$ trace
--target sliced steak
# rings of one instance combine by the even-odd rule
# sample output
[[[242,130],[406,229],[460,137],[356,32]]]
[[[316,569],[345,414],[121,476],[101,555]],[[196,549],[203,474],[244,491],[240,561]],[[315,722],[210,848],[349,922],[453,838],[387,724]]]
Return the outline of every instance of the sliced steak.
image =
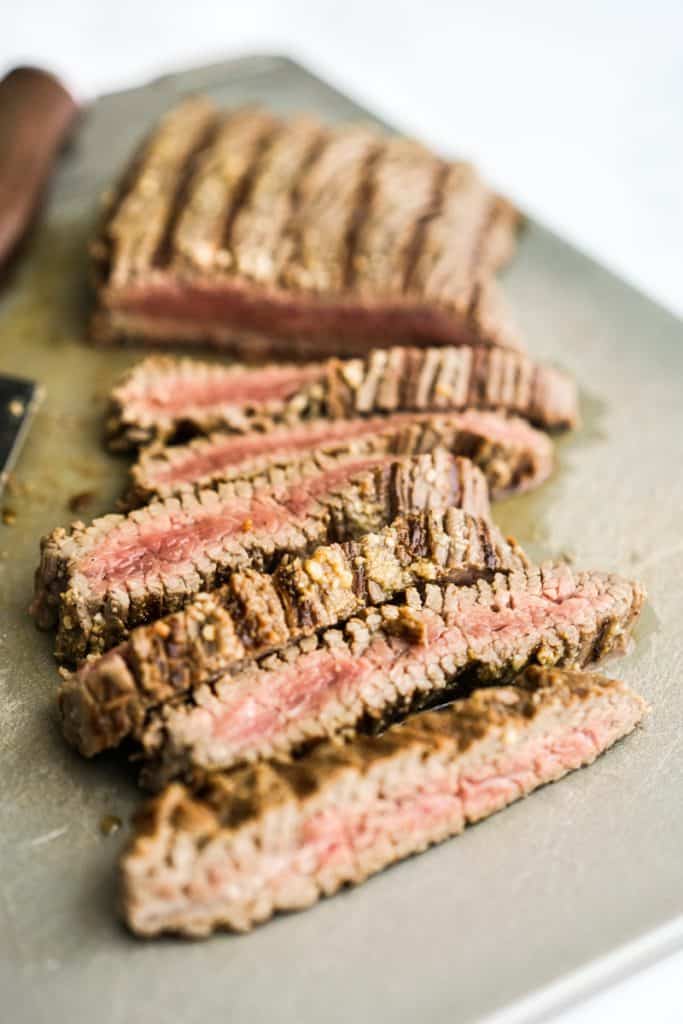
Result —
[[[408,459],[380,453],[330,457],[321,455],[248,481],[237,481],[148,505],[127,515],[106,515],[90,524],[74,523],[69,531],[59,528],[42,541],[32,611],[39,626],[48,627],[58,621],[57,658],[71,663],[91,652],[101,651],[121,640],[130,628],[181,608],[200,591],[219,585],[234,571],[248,567],[272,570],[284,554],[302,554],[323,543],[346,540],[380,528],[401,513],[456,505],[475,515],[488,515],[487,485],[482,473],[468,461],[441,451]]]
[[[530,668],[510,687],[480,690],[445,710],[420,714],[374,738],[357,738],[347,745],[321,744],[306,759],[290,764],[259,764],[232,773],[211,775],[191,791],[175,783],[137,812],[134,834],[121,861],[122,905],[130,929],[143,937],[169,932],[198,937],[221,927],[244,932],[279,911],[302,909],[348,884],[357,884],[390,864],[456,834],[538,788],[588,763],[636,727],[648,708],[643,700],[620,682],[594,674]]]
[[[319,352],[357,354],[384,337],[391,344],[471,344],[520,347],[518,335],[493,285],[493,274],[512,256],[519,216],[510,204],[487,188],[470,165],[444,162],[415,141],[388,137],[366,126],[324,126],[312,118],[277,119],[263,110],[248,107],[223,114],[202,97],[188,100],[163,118],[140,150],[109,203],[93,252],[100,284],[93,333],[97,341],[137,338],[150,342],[204,342],[250,356],[310,356]]]
[[[445,698],[475,684],[509,680],[528,663],[580,667],[622,646],[644,599],[640,586],[613,576],[585,572],[574,577],[566,566],[547,566],[540,569],[522,569],[463,587],[443,581],[431,583],[407,605],[384,605],[360,613],[343,627],[314,636],[198,689],[183,704],[169,704],[149,713],[141,742],[149,760],[142,779],[154,788],[174,777],[191,777],[197,769],[216,770],[263,758],[288,756],[312,741],[343,736],[350,731],[374,729],[396,715]]]
[[[154,444],[143,449],[131,471],[131,482],[125,501],[129,507],[240,477],[249,477],[262,473],[274,465],[285,466],[305,458],[311,450],[346,452],[357,450],[390,452],[400,455],[413,455],[432,452],[439,447],[470,459],[485,475],[492,498],[527,491],[541,484],[551,473],[554,461],[552,443],[548,437],[519,418],[474,410],[444,415],[400,413],[366,419],[337,420],[319,419],[291,426],[276,426],[266,430],[254,430],[244,434],[215,433],[183,445]]]
[[[285,365],[250,368],[163,357],[148,358],[130,369],[112,393],[106,429],[109,445],[114,449],[126,450],[154,440],[173,441],[217,430],[243,432],[252,429],[271,429],[274,423],[292,424],[321,417],[339,420],[403,413],[446,413],[477,409],[517,415],[546,430],[561,430],[577,423],[577,397],[573,381],[558,370],[536,364],[519,353],[448,347],[422,350],[399,348],[370,350],[364,358],[342,361],[336,359],[294,367]]]
[[[270,576],[250,570],[234,574],[222,588],[199,595],[182,610],[154,623],[134,629],[127,641],[97,659],[91,659],[61,685],[58,698],[65,738],[88,757],[139,733],[150,708],[185,694],[243,662],[345,621],[364,607],[387,601],[419,581],[441,578],[464,583],[527,565],[525,554],[512,542],[506,542],[492,524],[450,507],[446,512],[424,512],[395,521],[379,533],[366,535],[357,541],[320,547],[308,558],[285,561]]]

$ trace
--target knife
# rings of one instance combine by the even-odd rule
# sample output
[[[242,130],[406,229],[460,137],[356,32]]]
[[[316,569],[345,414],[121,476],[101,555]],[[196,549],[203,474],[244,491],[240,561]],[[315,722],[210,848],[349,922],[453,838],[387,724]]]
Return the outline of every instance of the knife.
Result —
[[[0,374],[0,496],[3,490],[27,434],[29,426],[34,414],[44,397],[44,389],[35,382],[27,379]]]
[[[33,67],[19,67],[8,73],[0,82],[0,229],[0,270],[4,267],[29,228],[37,211],[56,158],[76,121],[79,106],[65,87],[49,72]]]
[[[13,70],[0,81],[0,234],[0,273],[5,269],[34,220],[56,159],[76,121],[79,106],[64,86],[50,73],[37,68],[21,67]],[[0,374],[0,495],[3,490],[27,433],[33,415],[44,395],[44,389],[34,381]]]

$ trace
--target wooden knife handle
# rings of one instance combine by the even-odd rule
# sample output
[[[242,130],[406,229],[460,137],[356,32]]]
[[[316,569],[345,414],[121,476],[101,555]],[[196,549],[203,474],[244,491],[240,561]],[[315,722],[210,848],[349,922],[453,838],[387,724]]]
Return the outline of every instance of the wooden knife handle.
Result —
[[[0,81],[0,270],[29,227],[39,204],[58,152],[75,120],[78,109],[76,102],[63,85],[51,74],[36,68],[22,67],[13,70]]]

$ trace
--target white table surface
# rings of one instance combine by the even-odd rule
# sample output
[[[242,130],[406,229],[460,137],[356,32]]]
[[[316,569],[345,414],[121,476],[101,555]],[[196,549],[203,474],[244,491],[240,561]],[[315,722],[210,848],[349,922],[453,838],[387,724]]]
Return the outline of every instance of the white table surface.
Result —
[[[281,52],[297,57],[387,119],[446,152],[466,155],[477,163],[490,180],[532,214],[671,309],[683,315],[683,288],[680,281],[683,228],[683,131],[683,0],[577,0],[563,4],[533,0],[472,0],[465,2],[382,0],[240,0],[167,0],[163,2],[82,0],[6,0],[0,7],[0,73],[22,62],[40,63],[58,71],[81,98],[136,84],[165,71],[250,52]],[[556,1019],[557,1024],[643,1023],[678,1024],[683,1020],[683,952],[637,973]]]

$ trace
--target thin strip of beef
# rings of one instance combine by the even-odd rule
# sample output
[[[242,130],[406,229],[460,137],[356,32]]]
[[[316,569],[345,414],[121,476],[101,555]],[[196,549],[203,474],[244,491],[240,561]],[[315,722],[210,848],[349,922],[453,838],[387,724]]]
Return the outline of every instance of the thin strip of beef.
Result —
[[[319,419],[300,424],[277,426],[244,434],[215,433],[183,445],[154,444],[143,449],[132,468],[130,485],[125,501],[129,507],[236,478],[256,475],[275,465],[284,466],[298,461],[313,449],[340,452],[355,450],[387,451],[399,455],[414,455],[432,452],[439,447],[468,458],[481,469],[487,480],[491,497],[496,499],[512,493],[524,492],[540,485],[551,473],[554,461],[552,443],[548,437],[519,418],[475,410],[443,415],[399,413],[378,417],[334,421]]]
[[[335,359],[299,366],[229,367],[187,359],[149,358],[131,368],[112,392],[106,430],[110,448],[127,450],[156,439],[166,441],[221,430],[242,432],[255,428],[267,429],[274,423],[292,424],[322,417],[340,420],[400,413],[449,413],[473,409],[494,411],[522,417],[537,427],[553,431],[573,427],[578,419],[576,390],[573,381],[558,370],[537,364],[518,353],[445,347],[441,349],[371,349],[364,358],[342,361]]]
[[[126,641],[97,659],[89,660],[60,686],[58,699],[65,738],[87,757],[140,733],[149,709],[186,694],[237,665],[346,620],[366,606],[386,602],[419,581],[443,579],[465,583],[503,571],[511,571],[527,564],[523,552],[512,542],[506,542],[492,524],[451,507],[444,512],[424,512],[395,521],[379,533],[367,534],[358,540],[319,548],[309,557],[282,562],[271,576],[251,570],[234,574],[223,587],[199,595],[183,609],[149,625],[136,627]]]
[[[462,587],[443,581],[427,584],[422,594],[416,591],[409,604],[366,609],[344,625],[303,641],[196,690],[183,704],[168,704],[150,712],[140,741],[149,760],[143,772],[144,783],[155,788],[175,777],[191,778],[197,770],[217,770],[264,758],[290,756],[312,742],[342,737],[356,730],[374,730],[396,716],[465,691],[472,686],[508,680],[528,664],[581,667],[606,654],[622,648],[644,599],[639,585],[598,572],[574,574],[565,566],[546,566],[539,569],[521,569]]]
[[[383,527],[399,514],[456,505],[473,514],[487,516],[489,509],[486,481],[480,471],[468,461],[441,452],[410,458],[364,453],[333,457],[320,454],[283,469],[275,469],[250,481],[240,480],[157,502],[125,515],[106,515],[90,524],[74,523],[68,532],[60,527],[42,541],[32,611],[39,626],[46,629],[58,622],[56,657],[69,663],[118,643],[132,627],[183,607],[200,591],[219,585],[234,571],[249,567],[269,571],[287,554],[302,554],[321,544],[347,540]]]
[[[316,352],[359,354],[380,337],[393,344],[472,344],[518,348],[522,345],[508,313],[501,308],[491,276],[513,253],[519,217],[513,207],[487,188],[469,165],[444,161],[416,142],[387,136],[367,125],[323,126],[311,118],[278,119],[257,107],[219,113],[208,100],[193,98],[162,119],[118,185],[119,200],[94,245],[103,274],[93,332],[96,340],[197,341],[253,356],[309,357]],[[204,120],[213,126],[207,137],[202,130]]]
[[[121,860],[121,896],[125,921],[137,935],[152,936],[168,931],[198,938],[220,927],[243,932],[280,911],[303,909],[348,884],[358,884],[385,867],[460,832],[538,788],[588,764],[637,725],[648,709],[644,701],[622,683],[596,674],[530,668],[509,687],[480,690],[443,711],[422,713],[372,739],[358,737],[348,744],[322,744],[297,763],[258,764],[232,773],[211,775],[191,790],[175,783],[137,812],[134,834]]]

